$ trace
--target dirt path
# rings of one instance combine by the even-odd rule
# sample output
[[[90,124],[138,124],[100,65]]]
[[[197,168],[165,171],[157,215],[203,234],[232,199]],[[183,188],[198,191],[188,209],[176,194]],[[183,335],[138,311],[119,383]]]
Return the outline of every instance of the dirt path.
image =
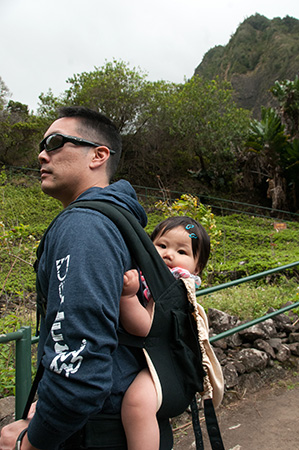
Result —
[[[299,450],[299,374],[295,374],[291,377],[280,381],[267,387],[263,387],[259,392],[245,394],[243,398],[234,403],[219,408],[217,415],[223,439],[225,450]],[[195,450],[193,429],[189,422],[191,417],[186,413],[180,416],[179,421],[174,427],[181,426],[179,430],[174,432],[174,450]],[[4,424],[13,420],[12,415],[14,408],[14,397],[0,400],[0,429]],[[204,423],[202,423],[202,428],[206,450],[211,450]],[[7,414],[6,420],[1,420]]]
[[[268,387],[263,389],[259,392],[252,394],[247,394],[242,400],[219,409],[217,414],[224,444],[226,450],[299,450],[299,375],[295,374],[291,379],[282,381],[283,386],[277,387]],[[182,430],[176,433],[174,450],[195,450],[194,439],[192,427],[189,427],[184,435]],[[205,450],[211,449],[205,430],[205,425],[203,422],[202,429],[204,436]]]

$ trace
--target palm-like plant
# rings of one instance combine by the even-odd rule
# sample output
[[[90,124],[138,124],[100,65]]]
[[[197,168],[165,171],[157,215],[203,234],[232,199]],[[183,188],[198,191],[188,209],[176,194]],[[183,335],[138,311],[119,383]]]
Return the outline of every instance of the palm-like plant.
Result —
[[[276,81],[274,85],[270,90],[274,96],[278,100],[280,105],[282,118],[285,123],[287,128],[287,132],[293,137],[299,138],[299,78],[297,74],[293,81],[287,80],[281,81],[283,82]]]
[[[260,154],[267,159],[267,165],[274,168],[280,163],[281,156],[288,146],[288,137],[285,133],[285,127],[282,123],[280,118],[272,108],[267,109],[262,107],[261,121],[253,120],[251,123],[246,144],[247,149]]]
[[[272,199],[272,207],[275,209],[286,209],[286,183],[284,177],[284,169],[283,164],[287,150],[289,146],[288,137],[285,133],[285,127],[282,123],[280,118],[272,108],[262,108],[261,121],[253,120],[251,123],[246,144],[248,150],[256,153],[259,160],[259,165],[268,176],[269,187],[267,192],[268,197]]]

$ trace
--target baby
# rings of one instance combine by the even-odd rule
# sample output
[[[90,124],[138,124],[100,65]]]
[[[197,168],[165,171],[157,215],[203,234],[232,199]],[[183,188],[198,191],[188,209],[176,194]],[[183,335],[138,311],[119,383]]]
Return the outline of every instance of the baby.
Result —
[[[204,228],[195,220],[185,216],[180,216],[167,219],[160,223],[153,231],[151,238],[158,252],[173,274],[175,278],[193,278],[196,288],[200,286],[201,281],[199,276],[205,267],[209,257],[210,249],[210,239]],[[148,369],[143,369],[137,376],[124,395],[121,412],[123,425],[126,433],[128,450],[158,450],[160,440],[158,423],[156,418],[157,408],[157,395],[152,378]],[[149,332],[151,327],[154,307],[154,302],[144,280],[145,287],[144,293],[147,303],[145,307],[140,303],[136,294],[139,288],[139,275],[137,270],[131,270],[125,273],[123,290],[120,302],[120,322],[127,332],[139,336],[146,336]]]

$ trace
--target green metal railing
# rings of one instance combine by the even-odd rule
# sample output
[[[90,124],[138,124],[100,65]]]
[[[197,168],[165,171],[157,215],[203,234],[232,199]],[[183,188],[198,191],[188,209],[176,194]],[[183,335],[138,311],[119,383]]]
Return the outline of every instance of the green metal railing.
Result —
[[[223,289],[228,288],[247,282],[259,279],[268,275],[292,268],[299,265],[299,261],[297,261],[292,263],[278,267],[242,278],[201,290],[196,293],[197,297],[210,294]],[[299,302],[292,304],[268,314],[255,319],[228,330],[210,338],[211,343],[216,341],[227,337],[252,326],[269,319],[275,316],[283,313],[289,310],[294,308],[299,307]]]
[[[15,405],[15,415],[16,419],[21,418],[31,386],[31,344],[38,342],[36,337],[31,338],[31,327],[23,327],[18,331],[0,335],[0,344],[16,340],[16,367],[15,378],[16,382]],[[210,288],[202,289],[196,293],[197,297],[210,294],[216,291],[232,287],[247,282],[259,279],[265,276],[278,272],[292,268],[299,265],[299,260],[292,263],[274,268],[263,272],[215,286]],[[258,318],[235,327],[210,338],[211,343],[227,337],[252,326],[292,309],[299,307],[299,302],[297,302]]]
[[[15,357],[15,365],[16,369],[15,374],[15,415],[16,419],[21,418],[22,414],[31,386],[31,327],[26,326],[15,332],[0,335],[0,343],[7,343],[11,341],[16,341]]]
[[[220,210],[220,214],[229,214],[236,213],[271,219],[275,220],[275,217],[284,217],[285,221],[288,217],[290,221],[299,221],[299,213],[296,213],[289,211],[277,209],[270,207],[252,204],[244,202],[211,196],[194,193],[192,194],[199,198],[200,202],[211,207],[216,214],[216,210]],[[139,198],[160,200],[165,201],[160,188],[155,188],[138,185],[133,185],[133,186],[137,193]],[[167,193],[172,201],[186,192],[169,190]]]

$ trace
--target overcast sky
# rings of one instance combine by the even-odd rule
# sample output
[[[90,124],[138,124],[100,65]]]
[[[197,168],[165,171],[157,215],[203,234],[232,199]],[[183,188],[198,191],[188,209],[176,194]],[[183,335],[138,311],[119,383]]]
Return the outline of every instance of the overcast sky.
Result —
[[[74,74],[91,71],[114,59],[126,62],[132,68],[139,68],[148,74],[149,80],[165,80],[179,83],[192,76],[195,69],[209,49],[217,45],[226,45],[240,24],[249,16],[258,13],[269,18],[291,16],[299,19],[299,0],[294,0],[0,0],[0,76],[12,94],[12,99],[27,104],[31,110],[36,110],[39,95],[46,92],[51,88],[55,95],[62,93],[67,87],[66,80]]]

